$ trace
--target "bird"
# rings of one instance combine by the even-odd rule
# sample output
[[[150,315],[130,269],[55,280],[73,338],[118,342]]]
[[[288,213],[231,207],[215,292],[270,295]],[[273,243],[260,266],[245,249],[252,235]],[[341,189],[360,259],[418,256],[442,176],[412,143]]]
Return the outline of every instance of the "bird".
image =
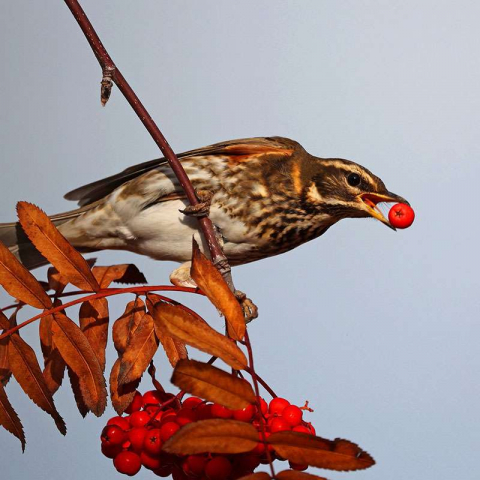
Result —
[[[320,236],[341,219],[373,217],[394,230],[377,205],[381,202],[408,203],[405,199],[387,190],[383,181],[361,165],[341,158],[322,158],[311,155],[296,141],[282,137],[257,137],[227,141],[179,154],[179,159],[201,201],[201,206],[213,222],[230,265],[236,266],[284,253]],[[52,221],[67,240],[82,253],[108,249],[125,250],[160,260],[181,263],[170,275],[171,283],[181,286],[196,286],[190,275],[193,236],[207,256],[208,250],[195,217],[195,208],[189,207],[185,194],[166,160],[161,158],[133,166],[119,173],[76,189],[66,194],[65,199],[78,201],[78,209],[50,216]],[[17,223],[0,224],[0,239],[27,268],[32,269],[48,263],[34,247]]]

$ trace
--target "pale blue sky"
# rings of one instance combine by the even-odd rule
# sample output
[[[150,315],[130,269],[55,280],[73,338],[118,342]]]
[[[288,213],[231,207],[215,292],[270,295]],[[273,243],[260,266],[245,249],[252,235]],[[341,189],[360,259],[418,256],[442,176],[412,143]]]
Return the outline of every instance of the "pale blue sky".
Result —
[[[361,473],[332,473],[311,469],[332,479],[381,480],[477,480],[480,443],[479,382],[478,224],[480,92],[478,1],[349,0],[345,1],[115,1],[83,0],[83,4],[115,61],[159,124],[174,149],[178,152],[223,140],[251,136],[283,135],[296,139],[313,155],[346,157],[367,167],[383,179],[389,189],[409,199],[418,216],[411,229],[395,233],[373,220],[344,220],[323,237],[284,255],[234,269],[235,284],[254,298],[262,313],[250,330],[259,370],[279,394],[301,404],[307,398],[316,412],[309,416],[320,436],[349,438],[374,455],[378,465]],[[100,69],[85,40],[64,3],[18,0],[0,4],[0,96],[1,192],[0,222],[13,220],[17,200],[33,201],[51,214],[73,208],[62,194],[80,185],[160,155],[157,148],[120,94],[114,90],[109,106],[102,110],[99,100]],[[24,422],[28,444],[23,456],[17,440],[0,430],[2,479],[121,479],[100,452],[98,436],[112,409],[101,419],[89,416],[83,421],[66,386],[55,397],[69,430],[66,439],[58,434],[51,419],[32,404],[12,381],[6,390]],[[153,283],[167,282],[172,266],[120,252],[99,255],[100,264],[135,262]],[[214,310],[201,301],[185,299],[217,326],[222,325]],[[170,371],[159,353],[160,379],[168,381]],[[127,299],[111,303],[112,317],[118,316]],[[25,331],[24,337],[38,345],[35,326]],[[155,478],[144,469],[136,478]],[[109,351],[110,366],[115,353]],[[8,299],[0,294],[2,306]]]

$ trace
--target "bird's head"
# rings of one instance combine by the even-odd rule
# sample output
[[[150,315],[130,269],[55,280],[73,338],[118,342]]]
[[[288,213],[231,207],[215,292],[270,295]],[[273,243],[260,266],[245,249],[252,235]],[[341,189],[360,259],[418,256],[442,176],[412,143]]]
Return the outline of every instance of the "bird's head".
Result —
[[[351,161],[340,159],[324,159],[316,158],[310,164],[308,175],[309,179],[303,191],[303,199],[305,203],[316,210],[329,215],[334,222],[344,218],[358,218],[373,217],[395,230],[376,205],[382,202],[408,203],[405,199],[387,190],[382,180],[363,167]]]

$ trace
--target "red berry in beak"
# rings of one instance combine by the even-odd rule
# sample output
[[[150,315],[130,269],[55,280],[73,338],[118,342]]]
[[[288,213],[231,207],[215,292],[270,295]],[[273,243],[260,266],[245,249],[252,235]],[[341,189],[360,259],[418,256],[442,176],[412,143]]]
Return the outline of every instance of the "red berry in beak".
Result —
[[[400,203],[395,205],[390,209],[389,214],[389,221],[392,226],[396,228],[403,229],[407,228],[411,226],[415,218],[415,214],[412,208],[405,204]]]

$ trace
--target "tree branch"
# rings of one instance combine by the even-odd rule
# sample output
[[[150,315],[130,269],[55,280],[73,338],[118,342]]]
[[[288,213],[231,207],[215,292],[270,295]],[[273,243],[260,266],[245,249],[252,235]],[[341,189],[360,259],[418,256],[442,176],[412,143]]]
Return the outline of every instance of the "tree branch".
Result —
[[[186,173],[174,152],[142,103],[114,63],[101,41],[84,11],[77,0],[64,0],[77,21],[92,49],[103,71],[101,100],[103,105],[108,101],[113,80],[146,128],[170,165],[186,195],[190,205],[194,206],[199,203],[194,189]],[[208,246],[212,260],[227,282],[232,291],[235,290],[231,274],[231,269],[216,236],[212,222],[208,216],[198,218],[200,227]]]

